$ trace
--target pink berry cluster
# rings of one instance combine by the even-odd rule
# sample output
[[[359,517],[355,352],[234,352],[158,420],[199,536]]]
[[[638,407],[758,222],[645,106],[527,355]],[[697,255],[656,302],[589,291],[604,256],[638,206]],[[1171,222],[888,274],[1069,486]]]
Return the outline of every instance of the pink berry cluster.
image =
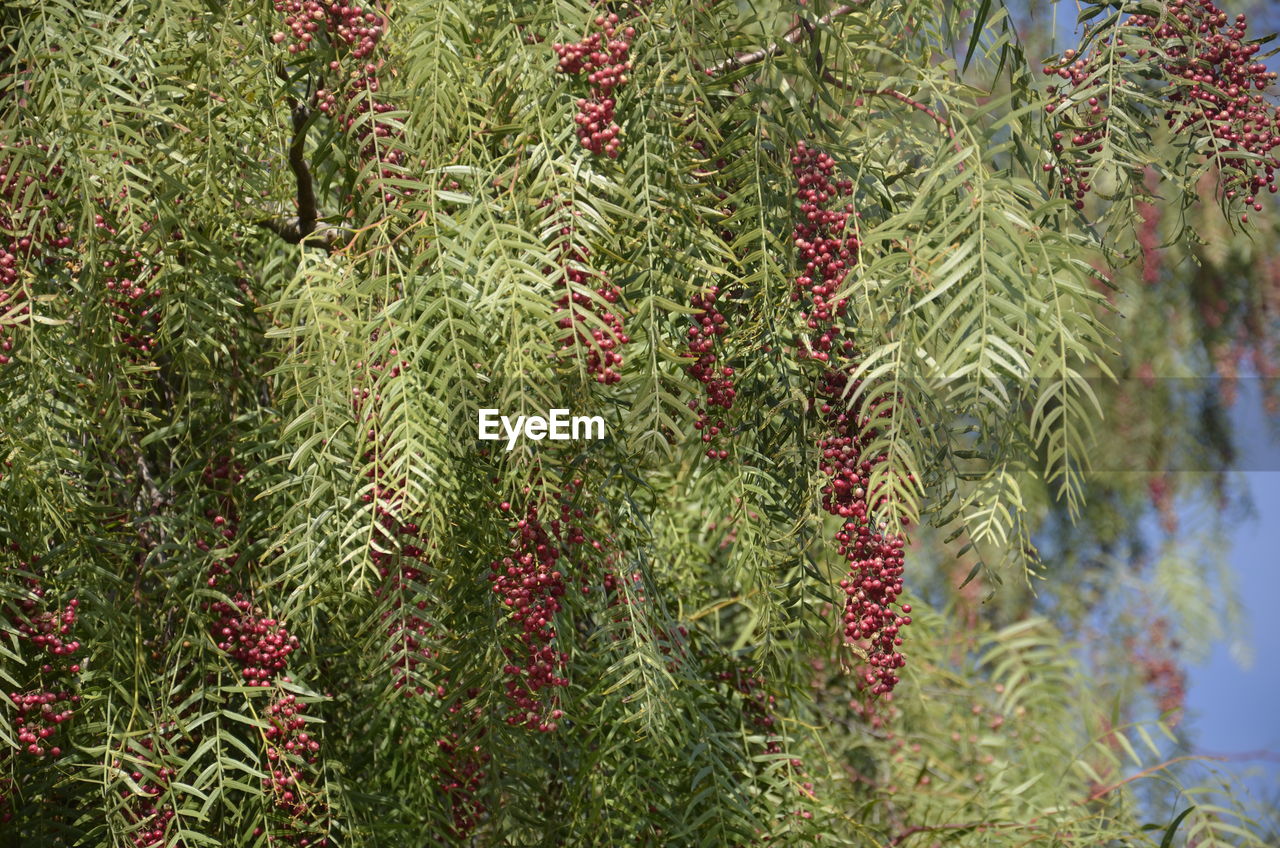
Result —
[[[137,793],[126,786],[119,789],[121,797],[125,800],[124,813],[126,820],[137,827],[128,837],[134,848],[147,848],[164,845],[166,831],[175,814],[173,806],[161,800],[176,775],[175,771],[165,766],[154,770],[158,782],[152,783],[142,771],[135,770],[130,773],[130,778],[138,787]],[[150,752],[154,747],[153,739],[143,739],[141,744]],[[122,766],[120,760],[114,760],[113,765],[118,771]]]
[[[230,550],[230,543],[234,541],[239,532],[238,513],[230,488],[244,480],[244,465],[223,456],[202,471],[202,479],[208,489],[216,492],[215,505],[205,511],[205,516],[210,522],[212,539],[200,538],[195,545],[200,551],[212,554],[213,558],[205,581],[210,588],[216,588],[224,577],[231,575],[240,561],[240,553]]]
[[[107,292],[106,301],[111,310],[112,321],[117,325],[117,338],[120,344],[137,352],[136,359],[148,358],[156,350],[157,303],[163,292],[154,283],[155,269],[149,266],[140,250],[117,251],[113,256],[102,261],[102,268],[109,273],[102,282]],[[94,229],[107,237],[107,244],[114,244],[118,236],[118,230],[109,219],[109,214],[95,213]],[[176,232],[170,235],[173,240],[181,240],[182,234]],[[150,229],[150,225],[143,225],[144,233]]]
[[[274,4],[276,11],[284,14],[284,23],[287,30],[274,33],[272,40],[278,44],[289,40],[288,53],[296,55],[315,47],[321,32],[334,42],[343,46],[350,57],[357,62],[372,56],[386,29],[386,20],[376,10],[364,8],[355,3],[335,2],[328,0],[277,0]],[[337,71],[339,66],[330,69]]]
[[[417,593],[415,586],[424,582],[424,573],[408,564],[381,565],[379,569],[385,583],[376,591],[379,597],[391,596],[393,606],[382,614],[386,635],[398,646],[399,656],[395,659],[393,688],[403,692],[405,697],[424,694],[426,690],[418,675],[418,668],[421,663],[437,656],[437,651],[433,646],[432,622],[425,616],[427,602],[421,598],[413,600]],[[401,525],[404,533],[415,533],[417,524]],[[421,548],[409,547],[420,552]]]
[[[609,385],[621,380],[620,369],[624,360],[619,350],[630,341],[617,305],[622,293],[604,274],[588,265],[590,249],[573,238],[576,233],[575,218],[581,215],[581,210],[572,209],[570,200],[557,205],[545,199],[538,208],[552,208],[550,221],[557,235],[556,250],[559,267],[545,267],[543,273],[549,275],[558,273],[566,291],[557,301],[558,328],[569,331],[562,344],[562,350],[580,352],[584,356],[586,369],[599,383]]]
[[[1169,0],[1167,15],[1135,14],[1126,19],[1114,43],[1122,58],[1129,54],[1128,39],[1137,58],[1155,61],[1166,74],[1187,81],[1167,92],[1165,120],[1177,134],[1213,138],[1209,154],[1221,171],[1228,200],[1243,196],[1244,207],[1263,210],[1257,195],[1264,189],[1276,193],[1275,171],[1280,164],[1280,109],[1271,108],[1261,94],[1278,76],[1255,58],[1261,45],[1246,41],[1247,17],[1241,13],[1232,18],[1209,0]],[[1108,123],[1106,95],[1102,92],[1073,104],[1067,93],[1088,83],[1104,61],[1099,54],[1083,57],[1066,50],[1060,62],[1045,65],[1043,73],[1060,77],[1066,85],[1049,88],[1049,94],[1058,98],[1045,111],[1073,114],[1074,127],[1054,133],[1054,150],[1064,192],[1080,209],[1089,190],[1089,156],[1100,151]]]
[[[389,599],[390,605],[381,615],[386,634],[397,649],[397,656],[383,658],[393,660],[394,688],[409,697],[426,693],[418,672],[419,665],[437,656],[432,635],[433,624],[427,616],[427,602],[419,596],[419,588],[425,581],[425,572],[418,566],[426,563],[428,542],[417,523],[403,518],[404,480],[386,480],[381,466],[376,406],[382,400],[379,393],[371,393],[367,385],[353,388],[353,405],[369,446],[363,457],[367,466],[366,477],[373,483],[361,499],[373,505],[375,514],[374,537],[369,549],[371,560],[378,569],[382,583],[374,592],[379,600]],[[373,362],[368,367],[370,374],[389,381],[400,378],[409,362],[401,358],[398,348],[390,348],[389,355],[394,358],[391,363]]]
[[[690,408],[699,416],[693,426],[700,432],[702,441],[707,444],[706,454],[708,458],[725,460],[729,452],[723,448],[718,449],[710,444],[725,428],[725,422],[716,416],[713,410],[717,407],[726,411],[732,408],[736,394],[733,369],[716,352],[728,330],[725,317],[715,305],[721,289],[712,285],[706,292],[693,294],[690,305],[701,311],[688,331],[688,345],[691,356],[696,356],[695,361],[687,367],[688,373],[704,386],[706,396],[704,401],[690,400]]]
[[[78,695],[66,688],[81,671],[81,664],[73,658],[82,645],[71,636],[76,621],[80,602],[74,597],[60,610],[43,610],[46,590],[38,579],[28,579],[29,596],[18,602],[16,619],[12,621],[20,639],[33,645],[42,656],[38,668],[39,681],[29,689],[7,693],[15,712],[13,722],[21,751],[34,757],[60,757],[63,750],[55,743],[60,727],[74,715],[74,707],[81,701]],[[28,563],[22,562],[18,567],[25,568]]]
[[[565,485],[557,504],[549,505],[556,516],[545,521],[546,503],[531,503],[513,528],[512,551],[491,564],[491,586],[509,612],[509,620],[518,627],[519,648],[503,647],[507,662],[504,668],[506,693],[514,708],[507,717],[508,724],[549,732],[557,729],[557,722],[562,716],[554,690],[568,685],[568,680],[562,676],[568,654],[557,649],[556,614],[561,610],[566,588],[566,577],[561,561],[570,549],[587,543],[580,524],[586,512],[573,504],[573,494],[582,487],[581,479]],[[512,507],[506,501],[500,507],[505,511]]]
[[[463,730],[471,730],[478,736],[483,736],[483,710],[479,707],[465,708],[458,702],[449,707],[450,713],[461,718],[463,727],[449,732],[437,739],[437,744],[445,759],[439,773],[439,788],[449,800],[452,818],[451,837],[459,842],[468,838],[480,824],[488,810],[478,795],[487,775],[486,769],[492,756]],[[472,689],[467,692],[468,700],[475,700],[479,690]]]
[[[218,648],[238,663],[247,686],[270,687],[287,668],[289,655],[297,649],[299,643],[296,637],[290,635],[282,623],[273,618],[259,616],[250,601],[238,595],[232,603],[217,601],[211,604],[212,611],[219,616],[211,631]]]
[[[899,679],[896,673],[906,662],[898,648],[903,642],[899,631],[911,623],[909,603],[894,609],[902,589],[905,540],[901,536],[884,532],[883,525],[875,525],[872,510],[883,502],[867,489],[874,464],[884,463],[886,457],[867,455],[866,448],[877,435],[872,419],[856,409],[845,409],[844,392],[848,382],[843,373],[831,372],[823,381],[821,411],[827,418],[832,430],[821,442],[820,468],[828,482],[822,488],[823,508],[844,522],[836,537],[839,553],[849,562],[849,574],[839,583],[846,596],[843,614],[845,642],[865,645],[868,666],[862,678],[873,695],[889,695]]]
[[[776,696],[768,692],[763,676],[751,665],[735,667],[719,672],[718,678],[727,684],[742,697],[743,713],[754,730],[769,739],[765,745],[765,753],[777,754],[782,752],[782,744],[775,728],[777,721],[775,714],[777,701]]]
[[[630,45],[636,34],[634,26],[619,27],[619,16],[615,12],[595,17],[594,24],[601,29],[572,44],[555,43],[552,48],[559,58],[557,72],[575,76],[585,73],[590,96],[578,99],[575,120],[580,145],[594,154],[615,158],[619,155],[621,127],[615,122],[616,90],[626,85],[631,65],[629,59]]]
[[[11,362],[14,346],[13,327],[26,322],[30,313],[30,305],[21,278],[24,265],[42,260],[48,264],[57,260],[54,256],[41,254],[69,247],[72,240],[63,227],[46,237],[42,245],[35,231],[39,223],[57,203],[58,195],[48,185],[63,174],[61,165],[53,165],[40,175],[24,174],[19,157],[6,151],[29,146],[22,142],[12,145],[0,144],[0,367]],[[40,145],[35,148],[44,153],[49,151],[48,146]]]
[[[840,332],[838,321],[845,313],[847,299],[836,296],[846,276],[857,262],[860,244],[850,220],[857,217],[849,200],[853,193],[852,180],[835,178],[836,162],[827,154],[800,141],[793,150],[791,163],[797,186],[798,213],[792,237],[803,272],[796,278],[791,301],[803,304],[800,316],[811,336],[800,346],[799,355],[826,363]],[[846,350],[852,345],[846,341]]]
[[[328,86],[321,85],[314,94],[313,105],[318,111],[336,120],[346,131],[353,132],[365,159],[382,163],[380,174],[383,179],[400,176],[395,167],[405,164],[403,151],[386,142],[400,136],[400,127],[379,117],[395,108],[377,97],[381,86],[380,74],[386,69],[386,60],[377,54],[388,28],[387,17],[371,4],[366,6],[347,0],[275,0],[275,9],[284,15],[285,30],[274,33],[272,40],[278,44],[288,42],[287,50],[292,57],[300,57],[310,51],[323,52],[329,59],[326,69],[337,78]],[[384,202],[392,202],[395,196],[388,192],[383,195]]]
[[[330,844],[325,828],[328,818],[328,805],[317,795],[316,786],[320,766],[319,757],[320,743],[308,730],[305,715],[307,705],[297,699],[295,695],[286,693],[273,700],[265,712],[268,725],[265,731],[269,774],[263,781],[263,788],[271,793],[276,810],[287,817],[281,832],[269,834],[268,845],[281,844],[306,848],[324,848]]]
[[[1158,617],[1151,623],[1141,646],[1131,645],[1135,662],[1141,673],[1143,682],[1151,691],[1161,714],[1169,715],[1171,721],[1177,722],[1185,706],[1186,694],[1186,673],[1175,658],[1180,646],[1179,641],[1169,633],[1169,623],[1164,617]]]
[[[866,455],[866,448],[878,436],[871,419],[857,409],[847,409],[844,399],[849,380],[845,371],[831,365],[832,350],[847,357],[853,354],[853,341],[839,338],[847,301],[836,293],[859,257],[860,242],[850,225],[858,216],[849,200],[853,193],[853,181],[835,178],[836,163],[829,155],[800,141],[790,157],[800,206],[792,237],[803,269],[792,292],[792,300],[803,305],[800,316],[811,335],[797,353],[828,365],[819,389],[819,407],[829,429],[820,442],[820,467],[827,481],[822,490],[824,509],[844,522],[836,537],[839,552],[849,563],[849,576],[840,583],[846,595],[843,616],[846,643],[865,646],[868,667],[862,677],[872,694],[890,697],[905,659],[897,649],[902,643],[899,630],[910,623],[909,605],[893,608],[902,589],[904,539],[876,525],[873,510],[884,503],[866,490],[873,465],[884,462],[886,457]]]

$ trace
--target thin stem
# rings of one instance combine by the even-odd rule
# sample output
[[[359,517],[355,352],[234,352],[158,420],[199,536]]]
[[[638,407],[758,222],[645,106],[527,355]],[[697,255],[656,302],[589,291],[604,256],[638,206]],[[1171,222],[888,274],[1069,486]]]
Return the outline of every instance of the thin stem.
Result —
[[[707,75],[712,76],[728,70],[734,70],[764,61],[780,52],[786,43],[795,44],[804,38],[806,34],[816,28],[807,22],[802,22],[791,28],[777,41],[764,48],[724,60],[707,69]],[[854,3],[839,6],[817,20],[816,26],[828,26],[835,19],[854,11],[860,4]]]

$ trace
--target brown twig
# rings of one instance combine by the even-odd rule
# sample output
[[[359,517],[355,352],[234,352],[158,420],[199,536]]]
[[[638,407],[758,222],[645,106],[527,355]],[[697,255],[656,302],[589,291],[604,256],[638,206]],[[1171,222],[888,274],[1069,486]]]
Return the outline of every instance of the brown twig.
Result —
[[[724,60],[707,69],[707,74],[713,76],[728,70],[734,70],[761,62],[780,52],[786,43],[795,44],[805,37],[807,31],[815,27],[805,21],[791,28],[777,41],[764,48]],[[817,19],[816,26],[828,26],[834,19],[854,11],[860,4],[853,3],[840,6]]]
[[[287,153],[287,160],[296,184],[297,217],[263,219],[256,222],[257,226],[271,231],[288,244],[297,244],[306,239],[308,244],[322,247],[331,252],[337,249],[341,242],[341,231],[326,227],[317,229],[318,216],[316,195],[306,156],[306,138],[313,114],[306,105],[290,96],[291,118],[293,133]],[[278,66],[276,72],[284,81],[289,82],[287,72]]]
[[[951,830],[978,829],[987,829],[998,825],[988,822],[975,822],[971,823],[954,823],[934,825],[919,825],[911,826],[900,833],[884,846],[887,848],[895,848],[900,845],[908,838],[918,833],[928,833]]]
[[[927,115],[943,128],[952,142],[952,147],[957,153],[961,153],[961,148],[955,137],[955,132],[948,121],[944,118],[933,108],[893,88],[873,89],[869,88],[859,90],[847,83],[835,77],[828,71],[824,70],[822,76],[825,81],[843,90],[850,91],[857,91],[864,96],[884,96],[896,99]],[[959,169],[964,170],[963,163],[959,163]]]

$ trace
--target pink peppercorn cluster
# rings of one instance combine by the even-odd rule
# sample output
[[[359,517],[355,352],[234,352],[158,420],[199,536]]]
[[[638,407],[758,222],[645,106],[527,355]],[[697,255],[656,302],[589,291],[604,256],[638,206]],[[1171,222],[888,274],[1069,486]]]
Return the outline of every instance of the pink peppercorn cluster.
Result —
[[[319,742],[307,729],[308,723],[305,718],[306,703],[299,701],[295,695],[286,693],[274,700],[267,709],[265,717],[269,725],[264,732],[267,742],[268,776],[262,780],[263,788],[269,792],[277,812],[286,817],[282,826],[268,836],[268,844],[280,844],[313,848],[324,848],[330,844],[324,828],[328,820],[328,807],[316,789],[320,767]]]
[[[899,630],[910,623],[909,605],[893,608],[902,589],[904,539],[874,524],[873,509],[883,503],[867,490],[872,467],[886,458],[866,455],[866,448],[878,435],[871,419],[856,408],[847,410],[844,398],[848,384],[847,372],[831,364],[832,351],[848,357],[854,352],[852,340],[839,338],[847,301],[836,293],[859,257],[860,242],[850,225],[858,216],[849,200],[853,193],[853,181],[835,178],[836,162],[828,155],[799,141],[790,160],[797,185],[799,215],[792,235],[803,270],[797,278],[791,299],[803,305],[800,316],[810,334],[798,355],[828,364],[819,388],[819,406],[828,430],[820,441],[820,467],[827,481],[822,490],[824,509],[843,520],[836,538],[839,552],[849,563],[849,576],[840,583],[846,595],[843,616],[845,641],[851,645],[864,645],[868,659],[862,679],[873,695],[890,697],[905,659],[897,649],[902,643]]]
[[[20,142],[12,145],[0,144],[0,367],[11,362],[15,341],[12,328],[28,322],[31,311],[27,293],[22,282],[22,269],[40,262],[51,263],[58,261],[52,252],[71,246],[71,239],[62,224],[42,241],[35,233],[39,224],[57,204],[58,195],[48,184],[62,175],[63,167],[55,164],[36,174],[26,172],[24,159],[12,152],[31,145]],[[39,144],[33,148],[47,154],[50,148]]]
[[[874,524],[873,508],[883,502],[867,489],[873,466],[885,462],[885,457],[866,454],[866,448],[877,435],[873,420],[855,408],[846,410],[843,398],[848,382],[844,374],[831,373],[823,381],[821,410],[832,430],[821,442],[820,468],[828,482],[822,488],[823,508],[844,522],[836,537],[839,552],[849,563],[849,575],[839,583],[846,596],[843,613],[845,642],[866,645],[868,668],[864,670],[864,680],[873,695],[889,695],[899,679],[896,673],[906,662],[898,648],[903,642],[899,631],[911,623],[909,603],[894,609],[902,589],[905,540],[899,535],[885,533],[882,525]]]
[[[135,770],[130,773],[130,778],[139,787],[136,792],[127,786],[122,787],[119,791],[124,803],[123,814],[129,823],[138,827],[129,834],[130,843],[137,848],[149,848],[166,844],[166,831],[175,814],[172,804],[164,803],[161,799],[168,790],[176,773],[173,769],[162,766],[155,770],[157,782],[151,783],[142,771]],[[148,753],[155,748],[153,740],[144,739],[141,743]],[[118,770],[122,768],[121,760],[115,760],[112,766]]]
[[[382,395],[366,386],[353,388],[353,407],[369,447],[362,456],[367,466],[366,476],[373,484],[361,498],[374,506],[375,522],[369,554],[383,582],[374,591],[377,599],[389,601],[389,606],[381,615],[387,637],[395,647],[395,656],[386,656],[393,664],[393,687],[407,697],[425,694],[426,688],[418,672],[419,665],[438,656],[433,644],[432,623],[427,615],[427,601],[421,597],[419,588],[425,581],[425,571],[418,566],[426,563],[428,542],[417,523],[403,517],[405,480],[388,480],[379,458],[383,456],[377,425],[377,407]],[[368,369],[375,379],[398,380],[408,366],[397,348],[390,348],[391,363],[375,362],[369,364]]]
[[[238,511],[231,493],[233,488],[244,480],[244,464],[222,456],[202,471],[202,479],[207,489],[215,493],[215,505],[205,511],[205,517],[209,520],[212,538],[199,538],[195,546],[203,552],[212,554],[212,560],[206,579],[207,587],[216,588],[224,577],[232,575],[240,560],[240,554],[229,549],[239,532]]]
[[[695,361],[686,367],[687,373],[702,384],[705,397],[691,400],[688,407],[698,415],[694,425],[706,447],[706,455],[709,459],[726,460],[729,452],[712,444],[725,431],[726,423],[715,412],[716,407],[727,413],[733,406],[737,393],[734,368],[726,363],[725,343],[730,323],[720,307],[727,292],[715,285],[690,296],[690,306],[698,312],[687,331],[687,356]],[[725,158],[719,158],[701,175],[715,181],[714,192],[721,205],[720,211],[728,220],[737,208],[729,200],[730,192],[737,188],[737,181],[723,174],[729,164]],[[690,146],[701,156],[709,156],[709,147],[706,141],[695,139]],[[718,233],[725,243],[732,243],[736,234],[727,228]]]
[[[285,30],[274,33],[272,40],[278,44],[288,42],[287,49],[291,57],[299,58],[312,51],[328,56],[327,71],[332,75],[330,84],[318,87],[312,104],[320,112],[336,120],[346,131],[354,133],[364,159],[383,163],[379,173],[383,179],[400,176],[394,167],[405,164],[403,151],[388,143],[401,134],[399,126],[378,116],[394,110],[394,106],[379,99],[382,72],[386,69],[386,60],[377,54],[388,28],[388,19],[374,7],[336,0],[276,0],[274,9],[284,15]],[[386,191],[381,199],[390,204],[395,196]]]
[[[8,692],[8,698],[14,710],[13,722],[20,751],[34,757],[59,757],[64,752],[56,742],[62,725],[72,717],[81,697],[68,688],[82,668],[74,656],[82,646],[72,635],[80,603],[77,598],[71,598],[62,609],[44,610],[46,590],[38,578],[29,578],[28,585],[29,596],[18,602],[16,615],[11,622],[20,640],[34,646],[40,659],[37,669],[38,676],[29,689]],[[19,568],[28,568],[28,562],[19,562]],[[29,565],[33,566],[39,561],[34,557]]]
[[[799,355],[826,363],[840,332],[838,321],[846,311],[846,299],[836,296],[848,273],[857,262],[860,243],[851,224],[856,215],[849,199],[853,193],[852,180],[835,178],[836,162],[829,155],[800,141],[790,157],[797,188],[798,213],[792,237],[803,271],[797,276],[791,296],[793,302],[802,303],[800,317],[810,335],[799,348]]]
[[[549,223],[556,238],[557,267],[544,267],[543,274],[557,275],[566,292],[556,302],[557,327],[569,331],[562,343],[562,350],[578,352],[584,357],[586,370],[600,383],[608,385],[621,381],[620,369],[624,360],[619,350],[630,341],[618,307],[622,292],[602,273],[589,267],[590,250],[586,245],[574,239],[577,229],[575,220],[582,212],[572,208],[570,200],[557,204],[545,199],[538,208],[550,208]]]
[[[718,449],[710,444],[725,429],[725,421],[715,416],[714,407],[727,411],[732,408],[736,394],[733,368],[725,363],[717,352],[728,329],[725,316],[717,309],[716,302],[721,290],[716,286],[711,286],[706,292],[693,295],[690,304],[701,313],[695,317],[695,324],[688,329],[688,346],[691,355],[698,358],[686,368],[689,374],[705,386],[705,400],[690,400],[690,408],[699,416],[693,426],[700,432],[702,441],[707,444],[706,454],[707,458],[725,460],[729,452],[723,448]]]
[[[590,96],[578,99],[575,120],[580,145],[594,154],[615,158],[619,155],[621,127],[615,122],[616,90],[626,85],[631,64],[628,59],[631,43],[637,32],[631,25],[620,29],[618,14],[611,13],[595,17],[594,24],[601,29],[572,44],[555,43],[552,48],[558,57],[557,72],[578,77],[585,72]]]
[[[211,588],[222,586],[224,592],[236,591],[231,601],[204,602],[204,609],[216,617],[210,631],[217,646],[237,663],[247,686],[269,687],[287,667],[287,657],[299,644],[275,619],[261,617],[241,590],[246,588],[245,576],[238,568],[241,556],[229,548],[239,534],[237,509],[232,494],[233,487],[244,479],[244,465],[224,456],[203,470],[202,480],[214,497],[214,504],[205,510],[212,538],[199,538],[196,543],[198,549],[212,556],[205,583]]]
[[[250,601],[238,595],[232,603],[218,601],[211,603],[211,610],[219,616],[212,628],[212,634],[219,649],[229,655],[239,666],[246,686],[271,687],[287,668],[289,655],[299,646],[297,638],[289,634],[282,623],[273,618],[259,616]]]
[[[1243,206],[1262,211],[1258,195],[1264,190],[1276,192],[1275,172],[1280,163],[1280,110],[1269,105],[1261,94],[1278,76],[1255,58],[1261,45],[1246,42],[1247,17],[1241,13],[1231,18],[1210,0],[1170,0],[1167,16],[1135,14],[1125,20],[1114,40],[1104,39],[1101,50],[1113,46],[1122,58],[1133,52],[1137,59],[1156,62],[1164,73],[1190,83],[1172,87],[1165,95],[1165,121],[1179,136],[1213,138],[1207,154],[1221,170],[1227,199],[1243,198]],[[1093,78],[1105,60],[1099,55],[1080,57],[1073,51],[1066,51],[1060,62],[1047,64],[1043,73],[1060,77],[1066,84],[1048,90],[1057,99],[1045,108],[1050,115],[1056,113],[1071,128],[1055,132],[1053,147],[1064,193],[1080,208],[1089,189],[1089,157],[1099,151],[1108,126],[1106,93],[1068,98],[1079,87],[1099,85]],[[1052,162],[1044,170],[1054,170]]]
[[[158,304],[163,292],[155,283],[156,269],[147,262],[142,251],[117,248],[119,233],[112,221],[111,205],[107,199],[101,197],[98,201],[103,211],[94,215],[94,231],[104,237],[104,249],[110,257],[102,260],[102,267],[106,274],[103,281],[112,320],[116,327],[116,338],[121,345],[132,350],[131,358],[136,362],[146,361],[155,353],[157,342],[155,335],[158,325]],[[144,234],[151,230],[155,224],[144,222],[139,229]],[[182,240],[182,234],[176,231],[170,234],[171,241]],[[128,213],[128,206],[120,211]]]
[[[506,718],[509,724],[549,732],[557,729],[557,722],[562,716],[554,690],[568,685],[568,680],[562,676],[568,654],[557,649],[556,614],[561,610],[566,588],[566,577],[561,561],[571,548],[583,545],[587,540],[578,522],[585,518],[585,510],[573,505],[573,494],[583,486],[579,479],[565,485],[557,504],[532,503],[513,527],[512,553],[492,563],[490,579],[493,589],[509,612],[509,621],[518,627],[518,648],[504,647],[507,663],[504,667],[506,695],[514,707]],[[549,508],[556,516],[545,521],[544,510]]]
[[[1186,673],[1176,658],[1180,645],[1178,640],[1171,634],[1168,619],[1158,617],[1150,623],[1141,645],[1135,644],[1136,640],[1131,640],[1129,646],[1144,683],[1152,693],[1158,710],[1171,725],[1180,720],[1186,699]]]
[[[444,758],[439,773],[438,786],[449,800],[452,819],[450,836],[457,841],[466,840],[479,825],[489,810],[478,796],[487,776],[487,768],[492,756],[477,742],[484,735],[483,710],[479,707],[466,708],[456,702],[449,706],[449,713],[455,717],[455,729],[438,738],[437,744]],[[479,693],[475,688],[467,691],[467,700],[474,700]]]

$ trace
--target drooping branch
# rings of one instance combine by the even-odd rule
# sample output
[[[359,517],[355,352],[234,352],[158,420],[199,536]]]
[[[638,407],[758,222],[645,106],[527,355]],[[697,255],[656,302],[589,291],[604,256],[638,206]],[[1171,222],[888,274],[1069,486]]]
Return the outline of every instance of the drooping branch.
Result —
[[[761,62],[779,53],[787,43],[796,44],[817,28],[807,21],[803,21],[784,33],[781,39],[764,48],[724,60],[707,69],[707,74],[713,76],[728,70],[734,70]],[[853,3],[839,6],[817,19],[816,26],[820,27],[828,25],[834,20],[855,10],[861,4]]]

